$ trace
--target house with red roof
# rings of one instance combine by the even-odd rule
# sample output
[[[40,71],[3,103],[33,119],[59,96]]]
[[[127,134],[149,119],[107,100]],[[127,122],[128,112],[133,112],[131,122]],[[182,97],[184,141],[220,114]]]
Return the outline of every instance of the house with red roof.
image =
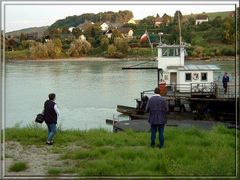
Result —
[[[209,19],[208,18],[207,14],[203,13],[204,14],[200,14],[196,16],[195,24],[197,25],[203,23],[204,22],[208,22]]]

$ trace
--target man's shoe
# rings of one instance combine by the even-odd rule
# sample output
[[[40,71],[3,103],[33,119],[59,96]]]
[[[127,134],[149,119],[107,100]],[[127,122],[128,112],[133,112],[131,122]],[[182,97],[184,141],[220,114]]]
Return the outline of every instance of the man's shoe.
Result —
[[[155,144],[151,144],[150,147],[154,148],[155,146]]]
[[[48,142],[47,140],[46,144],[49,145],[53,145],[53,143],[52,142]]]

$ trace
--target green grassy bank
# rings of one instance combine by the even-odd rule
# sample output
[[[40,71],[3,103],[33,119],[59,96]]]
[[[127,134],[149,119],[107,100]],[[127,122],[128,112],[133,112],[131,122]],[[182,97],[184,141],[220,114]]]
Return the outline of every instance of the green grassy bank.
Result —
[[[60,154],[59,159],[64,162],[62,166],[48,167],[48,173],[51,175],[60,176],[63,174],[76,174],[80,176],[159,176],[235,176],[236,169],[235,165],[236,161],[235,141],[235,130],[227,129],[222,126],[218,126],[209,131],[194,129],[180,129],[167,127],[165,130],[165,147],[161,149],[149,147],[150,139],[149,141],[150,133],[138,133],[130,131],[114,133],[105,131],[101,129],[85,131],[69,130],[64,131],[59,130],[56,136],[54,145],[49,149],[49,153],[55,153]],[[46,134],[46,130],[37,126],[23,128],[8,128],[5,132],[6,141],[15,141],[19,142],[26,148],[31,145],[35,145],[39,148],[45,147]]]

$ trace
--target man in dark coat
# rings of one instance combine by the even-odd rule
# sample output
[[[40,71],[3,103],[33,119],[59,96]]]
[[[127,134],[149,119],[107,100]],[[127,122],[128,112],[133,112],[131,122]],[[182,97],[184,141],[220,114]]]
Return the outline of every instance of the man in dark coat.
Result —
[[[155,145],[155,141],[157,129],[159,132],[159,140],[160,144],[159,146],[161,149],[164,145],[164,127],[167,121],[166,116],[167,111],[168,113],[168,107],[167,102],[164,98],[160,96],[160,90],[157,86],[154,91],[155,94],[149,99],[146,108],[146,112],[149,112],[149,117],[148,121],[151,125],[151,147],[154,147]]]
[[[48,128],[48,136],[46,144],[51,145],[53,144],[53,138],[56,132],[56,126],[59,115],[59,110],[56,103],[55,104],[56,96],[54,93],[50,93],[48,97],[49,97],[49,101],[48,99],[44,104],[44,111],[43,109],[44,119],[46,124]]]
[[[223,86],[224,90],[224,94],[226,94],[227,90],[227,88],[229,80],[229,75],[228,77],[227,73],[226,71],[222,79]]]

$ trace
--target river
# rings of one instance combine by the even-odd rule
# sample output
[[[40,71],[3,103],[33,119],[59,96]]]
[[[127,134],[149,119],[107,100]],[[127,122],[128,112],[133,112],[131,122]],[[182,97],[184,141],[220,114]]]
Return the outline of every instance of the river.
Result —
[[[34,61],[17,61],[7,62],[5,66],[6,73],[5,76],[5,127],[9,127],[18,126],[22,127],[32,124],[37,114],[42,111],[44,102],[48,98],[48,94],[53,92],[56,93],[56,101],[59,107],[61,114],[59,122],[62,129],[77,129],[86,130],[96,128],[112,129],[112,127],[105,124],[105,118],[127,119],[116,111],[117,104],[132,106],[136,105],[134,98],[140,98],[140,92],[146,90],[152,89],[156,86],[157,78],[156,70],[123,70],[120,68],[140,63],[141,61],[112,60],[106,61],[89,61],[59,61],[55,62]],[[235,75],[234,70],[234,61],[217,61],[211,62],[201,61],[186,61],[185,64],[217,64],[222,70],[215,78],[220,81],[223,71],[228,71],[232,81]]]

